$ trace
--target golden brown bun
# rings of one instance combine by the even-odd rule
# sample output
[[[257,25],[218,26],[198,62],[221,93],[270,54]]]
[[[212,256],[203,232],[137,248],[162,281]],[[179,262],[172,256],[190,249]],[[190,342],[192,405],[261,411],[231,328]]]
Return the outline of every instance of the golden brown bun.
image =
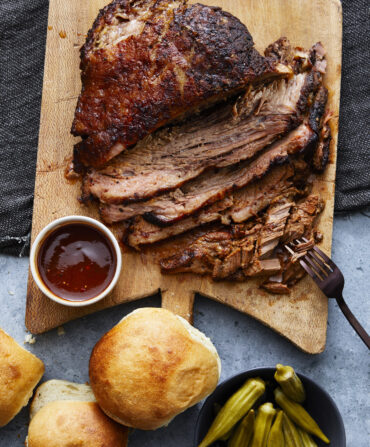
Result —
[[[127,447],[128,430],[111,420],[102,412],[97,404],[93,402],[63,401],[56,401],[45,405],[33,418],[29,426],[27,446],[31,447]]]
[[[90,383],[98,403],[106,414],[118,422],[124,425],[145,430],[155,429],[167,424],[178,414],[197,403],[211,393],[218,383],[220,372],[219,358],[216,350],[209,339],[182,319],[171,312],[158,308],[145,308],[135,311],[126,317],[116,326],[101,338],[94,348],[90,360]]]
[[[44,363],[32,354],[24,349],[12,338],[0,329],[0,428],[11,421],[28,402],[32,395],[33,390],[41,378],[44,372]]]
[[[58,380],[54,379],[43,383],[36,390],[30,406],[30,419],[32,419],[38,411],[47,404],[56,401],[62,401],[69,400],[67,401],[97,402],[90,386],[85,384],[81,384],[63,380]]]

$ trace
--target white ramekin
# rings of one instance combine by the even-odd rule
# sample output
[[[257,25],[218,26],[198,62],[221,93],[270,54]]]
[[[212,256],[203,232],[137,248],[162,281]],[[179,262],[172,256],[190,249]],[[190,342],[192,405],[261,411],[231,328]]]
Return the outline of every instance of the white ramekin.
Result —
[[[122,266],[122,257],[119,245],[114,235],[107,227],[97,220],[83,216],[72,215],[57,219],[48,224],[37,236],[32,246],[30,256],[30,267],[33,278],[40,290],[49,298],[55,302],[70,307],[84,307],[95,303],[101,300],[109,294],[115,286],[119,278]],[[63,225],[70,224],[73,223],[79,223],[91,225],[104,234],[110,241],[114,249],[116,256],[116,270],[113,278],[108,287],[97,296],[83,301],[70,301],[59,297],[50,291],[43,282],[39,273],[37,265],[37,259],[40,245],[50,232]]]

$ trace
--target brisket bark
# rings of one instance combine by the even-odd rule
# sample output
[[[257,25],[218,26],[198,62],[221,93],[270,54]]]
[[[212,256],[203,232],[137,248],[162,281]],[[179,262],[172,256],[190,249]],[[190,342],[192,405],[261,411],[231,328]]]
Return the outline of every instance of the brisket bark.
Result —
[[[87,37],[86,43],[81,50],[81,68],[82,90],[78,102],[72,129],[73,135],[82,137],[82,141],[75,146],[74,161],[76,169],[82,164],[88,166],[100,166],[147,135],[184,114],[219,101],[241,90],[250,82],[288,74],[290,70],[273,60],[261,56],[254,48],[253,40],[246,27],[235,17],[219,8],[196,4],[187,6],[187,0],[115,0],[101,11]]]

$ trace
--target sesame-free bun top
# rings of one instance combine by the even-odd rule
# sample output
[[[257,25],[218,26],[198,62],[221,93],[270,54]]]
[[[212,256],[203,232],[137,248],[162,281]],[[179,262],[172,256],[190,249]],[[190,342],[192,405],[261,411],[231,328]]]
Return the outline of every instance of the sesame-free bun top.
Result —
[[[197,403],[211,393],[218,383],[220,372],[220,362],[216,349],[207,337],[184,320],[171,312],[160,308],[143,308],[133,312],[127,316],[116,326],[103,336],[94,348],[90,360],[90,383],[98,403],[105,413],[113,419],[124,425],[145,430],[152,430],[167,424],[178,414]]]
[[[40,380],[44,372],[44,365],[42,361],[19,345],[13,338],[0,329],[0,428],[11,421],[28,402],[32,395],[34,388]]]
[[[26,443],[26,447],[127,447],[127,430],[123,427],[111,420],[103,413],[95,402],[67,401],[55,401],[47,404],[38,411],[32,419],[29,426],[28,437]]]

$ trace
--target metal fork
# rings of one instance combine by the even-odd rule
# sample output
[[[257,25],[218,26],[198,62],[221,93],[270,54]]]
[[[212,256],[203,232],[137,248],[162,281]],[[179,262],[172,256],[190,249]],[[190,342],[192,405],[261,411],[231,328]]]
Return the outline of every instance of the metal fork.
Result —
[[[309,241],[305,237],[301,240],[297,239],[289,244],[284,246],[300,263],[306,272],[311,276],[318,286],[328,298],[335,298],[339,306],[346,318],[369,349],[370,349],[370,337],[348,307],[343,298],[344,278],[342,273],[335,263],[315,245],[309,246]],[[309,248],[300,253],[295,250],[301,245]]]

